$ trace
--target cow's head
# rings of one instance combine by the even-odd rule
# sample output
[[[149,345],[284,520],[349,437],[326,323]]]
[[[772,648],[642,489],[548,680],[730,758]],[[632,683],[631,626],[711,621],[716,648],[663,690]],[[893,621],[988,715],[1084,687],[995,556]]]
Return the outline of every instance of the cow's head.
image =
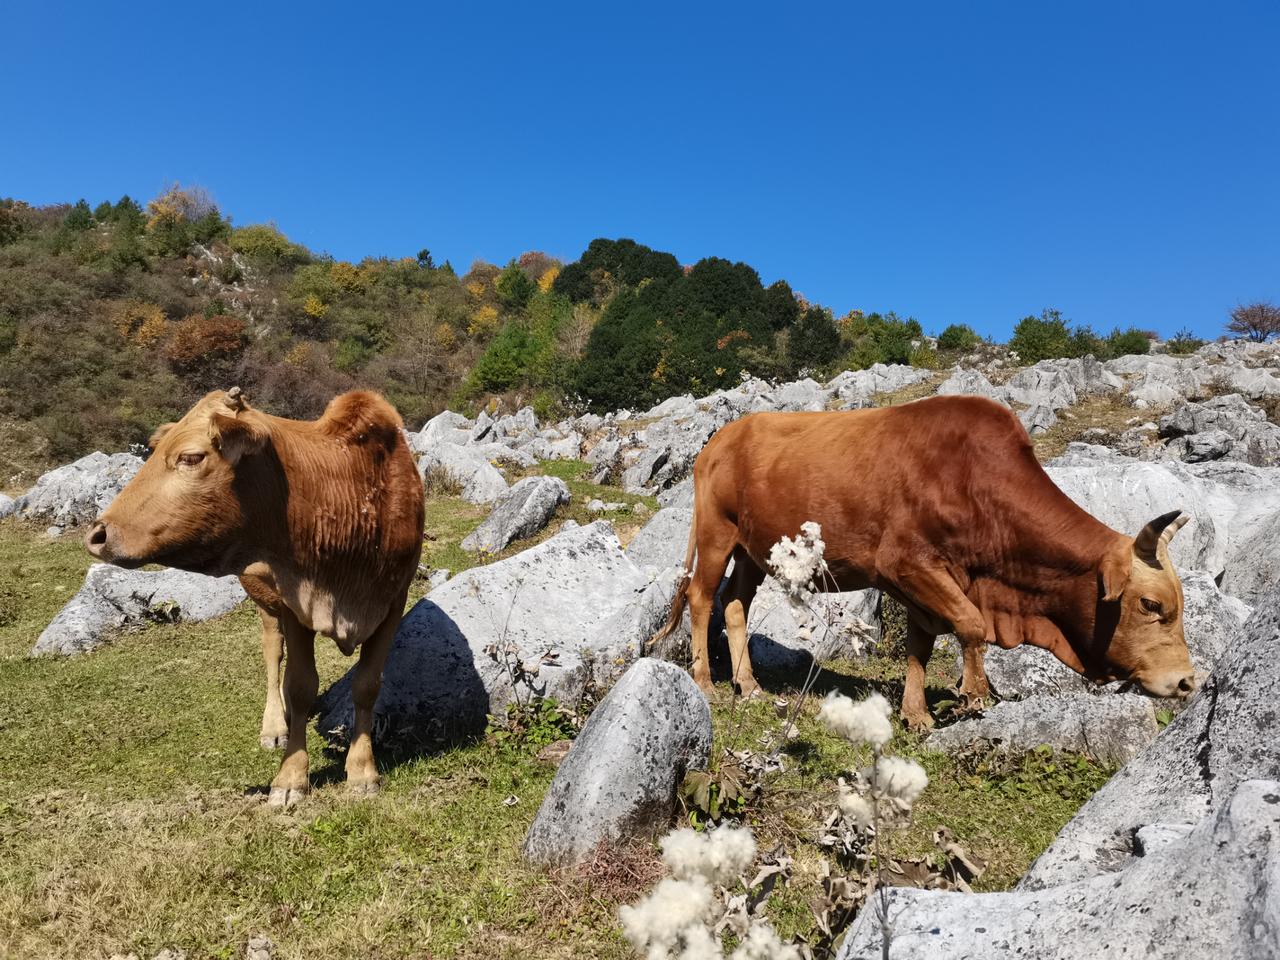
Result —
[[[1195,688],[1195,673],[1184,636],[1182,585],[1168,553],[1169,540],[1190,518],[1175,510],[1148,523],[1131,543],[1126,538],[1103,560],[1097,625],[1103,663],[1094,678],[1101,682],[1118,679],[1134,680],[1149,694],[1160,697],[1187,697]]]
[[[180,421],[160,426],[150,440],[152,455],[101,516],[90,527],[84,540],[93,557],[128,568],[155,563],[211,574],[239,573],[237,558],[231,555],[251,521],[246,515],[237,475],[268,446],[271,431],[268,419],[248,406],[238,388],[206,395]]]

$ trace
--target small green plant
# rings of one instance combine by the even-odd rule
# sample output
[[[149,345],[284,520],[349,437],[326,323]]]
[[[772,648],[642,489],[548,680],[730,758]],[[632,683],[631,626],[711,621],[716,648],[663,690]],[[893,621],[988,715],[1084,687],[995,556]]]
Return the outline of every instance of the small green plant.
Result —
[[[678,793],[691,826],[699,829],[717,824],[726,819],[740,820],[746,811],[749,797],[759,795],[763,788],[759,780],[753,781],[739,759],[728,750],[712,771],[689,771]]]
[[[1174,355],[1190,355],[1202,347],[1206,341],[1195,336],[1189,328],[1184,327],[1177,332],[1166,344],[1165,348],[1168,353]]]
[[[485,735],[493,742],[539,747],[560,741],[574,739],[581,725],[581,717],[578,713],[561,706],[555,698],[534,697],[529,702],[522,704],[516,701],[509,703],[504,716],[500,718],[490,715]]]

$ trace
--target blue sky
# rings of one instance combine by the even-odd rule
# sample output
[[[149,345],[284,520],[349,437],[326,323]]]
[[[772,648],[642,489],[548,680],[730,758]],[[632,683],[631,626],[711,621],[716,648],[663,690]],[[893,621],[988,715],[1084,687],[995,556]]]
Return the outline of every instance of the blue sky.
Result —
[[[573,260],[595,236],[629,236],[691,262],[709,254],[743,260],[833,309],[898,310],[934,330],[956,321],[1004,338],[1017,318],[1051,305],[1102,330],[1118,325],[1215,335],[1235,302],[1280,297],[1280,5],[1215,3],[577,4],[107,4],[4,1],[0,13],[5,39],[0,65],[0,193],[36,202],[152,196],[172,181],[203,184],[238,224],[272,220],[294,239],[342,258],[412,254],[424,246],[461,268],[479,257],[500,263],[531,248]]]

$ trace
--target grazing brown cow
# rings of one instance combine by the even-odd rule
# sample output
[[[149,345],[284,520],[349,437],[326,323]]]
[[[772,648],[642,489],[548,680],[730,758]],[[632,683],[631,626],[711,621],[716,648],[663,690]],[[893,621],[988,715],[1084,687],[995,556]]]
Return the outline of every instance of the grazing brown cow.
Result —
[[[806,520],[820,524],[832,581],[825,589],[880,588],[903,602],[908,611],[907,678],[901,713],[913,728],[933,725],[924,696],[924,671],[937,634],[954,631],[964,647],[962,694],[969,703],[982,702],[989,692],[982,661],[986,642],[1009,648],[1025,642],[1048,649],[1067,665],[1095,681],[1130,678],[1154,696],[1187,696],[1194,687],[1194,673],[1183,634],[1181,586],[1166,545],[1187,519],[1176,511],[1151,521],[1134,539],[1108,528],[1071,501],[1040,468],[1025,430],[1011,411],[982,397],[946,396],[875,410],[820,413],[763,413],[724,426],[702,450],[694,467],[694,514],[685,566],[691,573],[676,592],[670,618],[658,639],[676,628],[687,600],[692,620],[693,678],[705,690],[711,689],[706,637],[714,598],[731,556],[735,564],[723,598],[734,679],[744,695],[757,690],[748,655],[747,614],[753,595],[765,576],[770,548],[785,535],[795,537]]]
[[[361,648],[353,689],[355,725],[346,764],[347,782],[355,792],[375,792],[380,784],[371,744],[372,716],[383,668],[421,554],[423,524],[422,485],[395,410],[377,394],[356,391],[334,398],[319,421],[301,422],[270,416],[251,408],[237,389],[207,394],[178,423],[162,425],[151,439],[152,455],[86,534],[86,547],[96,558],[128,568],[154,563],[212,575],[236,574],[260,610],[268,689],[261,734],[264,747],[285,746],[283,763],[271,786],[271,803],[288,804],[308,792],[307,723],[319,688],[313,648],[315,632],[331,636],[347,656]],[[280,670],[285,649],[284,703],[281,699]]]

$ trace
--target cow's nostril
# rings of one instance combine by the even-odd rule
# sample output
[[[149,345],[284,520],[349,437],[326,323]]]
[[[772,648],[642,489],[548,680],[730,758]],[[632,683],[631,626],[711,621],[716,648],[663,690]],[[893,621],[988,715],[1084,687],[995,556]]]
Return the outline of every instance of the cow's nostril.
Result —
[[[101,521],[96,521],[86,534],[85,541],[86,546],[90,551],[96,555],[101,548],[106,545],[108,533],[106,524]]]
[[[1195,683],[1193,677],[1183,677],[1178,684],[1178,693],[1184,696],[1194,691]]]

